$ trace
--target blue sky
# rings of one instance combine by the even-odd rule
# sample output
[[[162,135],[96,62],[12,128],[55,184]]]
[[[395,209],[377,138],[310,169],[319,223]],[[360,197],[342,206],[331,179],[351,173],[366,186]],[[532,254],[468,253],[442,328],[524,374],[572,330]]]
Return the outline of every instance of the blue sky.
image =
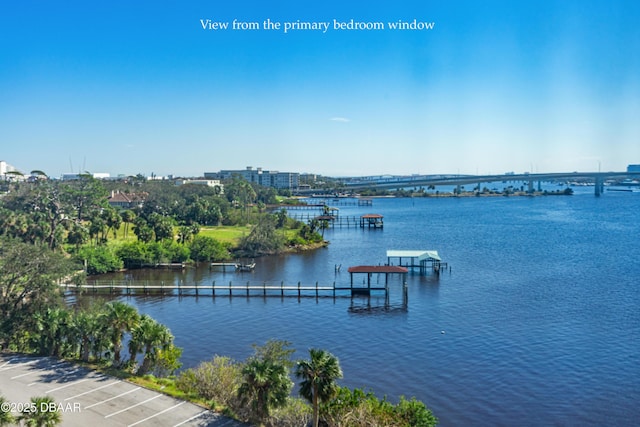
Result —
[[[25,1],[4,4],[0,16],[0,158],[24,171],[40,169],[53,176],[82,169],[93,172],[196,176],[204,172],[253,166],[271,170],[318,173],[333,176],[422,173],[480,173],[624,170],[629,163],[640,163],[640,7],[636,0],[480,1],[437,0],[360,2],[246,1],[109,1]],[[262,24],[268,18],[275,22],[330,22],[328,31],[203,30],[200,19],[231,23],[235,19]],[[436,23],[432,30],[334,30],[333,20],[363,22],[416,21]]]

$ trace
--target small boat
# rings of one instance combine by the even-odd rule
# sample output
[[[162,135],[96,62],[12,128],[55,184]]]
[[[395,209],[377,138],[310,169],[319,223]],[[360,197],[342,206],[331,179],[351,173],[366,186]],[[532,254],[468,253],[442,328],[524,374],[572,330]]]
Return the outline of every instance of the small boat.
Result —
[[[244,264],[238,263],[235,265],[236,271],[241,272],[248,272],[253,271],[257,263],[253,262],[249,264]]]

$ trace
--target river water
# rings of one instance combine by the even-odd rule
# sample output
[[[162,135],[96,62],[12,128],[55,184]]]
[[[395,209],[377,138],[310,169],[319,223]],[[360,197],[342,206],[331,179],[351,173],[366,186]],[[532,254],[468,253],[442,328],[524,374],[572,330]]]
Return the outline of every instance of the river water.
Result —
[[[218,353],[242,360],[252,353],[252,343],[262,344],[271,338],[289,340],[297,351],[295,358],[307,357],[307,348],[323,348],[338,356],[345,375],[341,385],[364,388],[396,402],[401,394],[424,401],[444,426],[635,425],[640,416],[640,193],[608,193],[596,198],[591,189],[577,190],[574,196],[398,199],[375,199],[372,206],[339,206],[341,215],[383,214],[384,229],[339,228],[327,230],[324,237],[332,243],[326,248],[307,253],[257,259],[254,273],[210,271],[207,267],[187,269],[183,272],[144,270],[112,275],[109,279],[120,279],[126,274],[140,280],[203,284],[255,283],[349,284],[348,266],[385,264],[387,249],[436,250],[450,267],[439,275],[408,275],[408,306],[401,309],[401,278],[389,278],[391,310],[375,309],[384,304],[384,297],[374,295],[371,300],[327,297],[232,297],[225,296],[175,297],[142,296],[121,298],[170,327],[184,353],[181,361],[190,368]],[[372,310],[354,309],[371,304]]]

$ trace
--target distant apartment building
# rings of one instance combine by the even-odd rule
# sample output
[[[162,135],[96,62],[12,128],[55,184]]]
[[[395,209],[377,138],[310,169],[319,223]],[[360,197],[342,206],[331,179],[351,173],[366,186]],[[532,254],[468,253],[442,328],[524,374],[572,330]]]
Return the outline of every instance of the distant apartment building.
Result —
[[[640,164],[629,164],[627,168],[627,172],[640,172]]]
[[[249,165],[245,170],[222,170],[219,172],[205,172],[203,176],[207,179],[221,179],[219,180],[232,179],[235,175],[249,182],[268,187],[279,189],[285,189],[294,190],[298,189],[300,174],[292,172],[266,171],[259,167],[255,169]]]

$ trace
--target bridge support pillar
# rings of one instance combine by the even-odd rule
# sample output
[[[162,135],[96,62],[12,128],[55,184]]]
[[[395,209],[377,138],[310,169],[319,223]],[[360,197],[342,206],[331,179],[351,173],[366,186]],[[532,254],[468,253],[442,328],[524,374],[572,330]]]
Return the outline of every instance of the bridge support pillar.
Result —
[[[601,195],[604,190],[604,185],[602,177],[599,177],[599,176],[595,178],[595,196],[598,197]]]
[[[534,191],[534,184],[533,180],[529,180],[528,185],[528,191],[531,195]]]

